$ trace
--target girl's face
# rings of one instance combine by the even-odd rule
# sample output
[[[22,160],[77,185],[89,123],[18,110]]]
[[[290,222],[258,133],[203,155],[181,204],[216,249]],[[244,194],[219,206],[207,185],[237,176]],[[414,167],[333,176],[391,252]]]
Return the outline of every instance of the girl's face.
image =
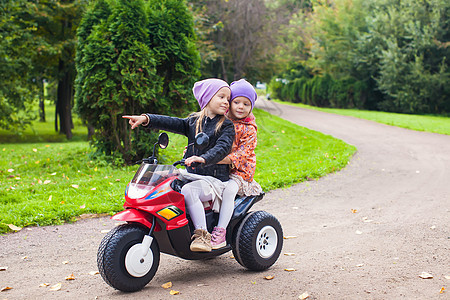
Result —
[[[242,96],[238,96],[231,101],[231,104],[229,113],[231,118],[238,119],[243,119],[247,117],[250,113],[252,109],[251,101],[247,98]]]
[[[229,100],[231,96],[231,90],[227,87],[222,87],[212,98],[205,108],[207,109],[207,116],[211,118],[213,118],[217,115],[224,115],[228,109],[229,107]]]

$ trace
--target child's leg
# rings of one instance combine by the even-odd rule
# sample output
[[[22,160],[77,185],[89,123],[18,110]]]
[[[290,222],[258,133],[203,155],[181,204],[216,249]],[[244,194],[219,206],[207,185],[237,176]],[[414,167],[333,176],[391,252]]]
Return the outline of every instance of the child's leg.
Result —
[[[212,249],[218,249],[226,246],[226,229],[231,218],[233,214],[234,208],[234,200],[239,188],[238,184],[233,180],[229,180],[226,187],[223,192],[221,205],[220,209],[218,225],[214,229],[212,233],[212,239],[211,241]]]
[[[202,202],[212,200],[212,195],[210,192],[210,187],[207,183],[202,180],[197,180],[187,184],[182,187],[181,192],[184,196],[187,209],[189,213],[195,229],[202,229],[207,230],[206,219],[204,209]]]
[[[192,242],[190,246],[190,250],[196,252],[211,252],[211,236],[207,230],[206,219],[204,209],[202,202],[212,200],[211,187],[207,183],[202,180],[197,180],[183,186],[181,193],[184,195],[187,209],[190,215],[195,228],[192,238]]]
[[[222,201],[220,209],[219,220],[217,226],[226,229],[234,211],[234,201],[239,188],[238,184],[234,180],[230,179],[227,183],[227,185],[223,192]]]

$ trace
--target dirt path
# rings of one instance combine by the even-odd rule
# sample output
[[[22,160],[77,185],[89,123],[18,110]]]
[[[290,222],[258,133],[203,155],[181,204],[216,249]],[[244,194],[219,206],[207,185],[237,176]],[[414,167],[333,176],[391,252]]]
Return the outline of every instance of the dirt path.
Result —
[[[106,218],[84,220],[68,225],[25,229],[17,233],[0,236],[0,267],[7,266],[7,271],[0,271],[0,288],[7,286],[14,288],[0,293],[0,299],[162,299],[174,297],[181,299],[297,299],[299,295],[307,291],[310,299],[449,299],[450,289],[450,260],[450,136],[411,131],[358,119],[280,105],[260,100],[258,106],[292,122],[336,137],[356,146],[359,150],[346,169],[316,181],[302,183],[288,189],[271,191],[254,209],[265,210],[275,215],[282,224],[285,236],[297,236],[285,240],[282,255],[276,264],[266,272],[256,273],[244,270],[229,254],[208,261],[186,261],[163,254],[159,269],[155,277],[144,290],[133,294],[123,294],[112,289],[97,275],[89,275],[90,271],[96,271],[96,252],[104,231],[113,227],[115,223]],[[179,295],[172,296],[159,285],[169,281],[173,282],[173,290],[181,291]],[[39,287],[40,283],[63,284],[59,291],[50,291],[48,287]],[[433,279],[420,279],[421,272],[432,273]],[[71,281],[64,280],[71,273],[76,279]],[[274,275],[274,280],[263,279],[267,275]],[[294,272],[286,272],[285,268],[295,268]],[[262,127],[265,120],[257,120]],[[289,257],[283,253],[294,253]]]

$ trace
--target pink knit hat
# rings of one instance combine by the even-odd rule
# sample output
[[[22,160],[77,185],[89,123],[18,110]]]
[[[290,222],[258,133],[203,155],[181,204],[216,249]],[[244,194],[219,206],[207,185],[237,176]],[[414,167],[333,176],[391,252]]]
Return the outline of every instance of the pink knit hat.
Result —
[[[229,87],[228,83],[220,79],[210,78],[211,79],[206,79],[195,83],[193,89],[193,93],[199,104],[202,110],[209,102],[216,93],[223,87]]]
[[[232,82],[230,85],[231,93],[230,101],[237,97],[242,96],[248,98],[250,101],[253,109],[255,103],[257,99],[257,94],[255,90],[251,84],[244,79],[240,79],[240,80]]]

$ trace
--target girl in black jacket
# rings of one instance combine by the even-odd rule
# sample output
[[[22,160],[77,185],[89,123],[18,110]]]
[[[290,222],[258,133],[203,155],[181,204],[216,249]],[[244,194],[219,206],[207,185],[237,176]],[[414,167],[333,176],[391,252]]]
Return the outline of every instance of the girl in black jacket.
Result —
[[[183,119],[174,117],[150,114],[145,114],[138,116],[122,116],[128,120],[133,129],[140,125],[157,129],[161,129],[188,136],[188,145],[193,143],[196,133],[205,132],[209,137],[209,143],[207,148],[200,150],[189,146],[184,156],[188,172],[208,176],[212,176],[223,181],[229,181],[229,166],[224,164],[216,164],[229,154],[234,140],[235,133],[233,123],[224,116],[229,107],[229,101],[231,93],[229,86],[225,81],[218,79],[205,79],[194,84],[193,92],[201,108],[200,112],[191,114],[188,118]],[[203,202],[214,200],[214,193],[211,186],[205,180],[196,180],[185,185],[181,192],[185,197],[186,206],[193,222],[195,229],[192,242],[190,247],[191,251],[207,252],[211,251],[211,236],[207,230]],[[190,167],[193,162],[203,163],[201,167]]]

